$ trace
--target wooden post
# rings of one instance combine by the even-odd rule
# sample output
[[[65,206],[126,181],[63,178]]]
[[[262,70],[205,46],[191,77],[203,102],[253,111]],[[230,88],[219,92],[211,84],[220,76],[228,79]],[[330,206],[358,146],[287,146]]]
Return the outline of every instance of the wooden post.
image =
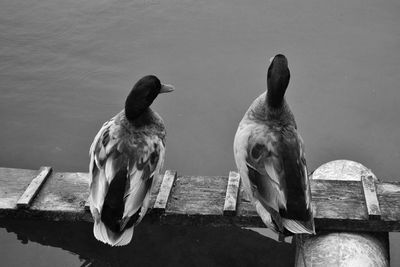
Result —
[[[387,232],[366,233],[364,232],[317,232],[316,236],[300,235],[296,237],[296,267],[319,266],[336,266],[340,267],[355,266],[365,266],[384,267],[389,266],[389,241]],[[356,162],[345,160],[338,160],[324,164],[314,171],[310,178],[314,180],[318,179],[325,180],[343,180],[360,181],[360,185],[364,191],[366,207],[365,208],[370,220],[380,220],[380,214],[379,203],[376,196],[375,182],[378,181],[376,177],[371,171],[361,164]]]

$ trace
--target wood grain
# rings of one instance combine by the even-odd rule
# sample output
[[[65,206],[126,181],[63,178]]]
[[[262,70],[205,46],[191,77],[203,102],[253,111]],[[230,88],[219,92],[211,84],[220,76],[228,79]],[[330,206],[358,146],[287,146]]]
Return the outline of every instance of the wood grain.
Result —
[[[240,182],[240,177],[239,173],[231,171],[229,174],[228,183],[226,191],[225,200],[224,205],[223,212],[225,216],[233,216],[236,214],[236,210],[238,194],[239,190]]]
[[[25,190],[21,197],[18,199],[17,203],[17,207],[20,208],[26,208],[30,206],[33,200],[38,193],[44,183],[51,173],[53,168],[49,167],[41,167],[39,171],[39,174],[31,181],[29,185]]]
[[[28,186],[32,179],[36,177],[39,172],[38,170],[32,170],[9,168],[0,168],[0,210],[16,209],[16,205],[18,200]]]
[[[388,182],[384,182],[376,184],[377,188],[377,193],[381,211],[381,220],[388,222],[393,222],[397,226],[400,219],[400,182],[394,182],[390,183]]]
[[[219,176],[215,177],[199,176],[178,176],[175,185],[172,189],[170,201],[167,203],[166,214],[198,215],[202,215],[206,216],[213,215],[223,215],[223,209],[225,193],[228,181],[227,177],[223,177]]]
[[[176,171],[167,170],[165,173],[158,193],[153,207],[154,210],[164,212],[165,209],[168,201],[169,200],[171,191],[177,175]]]
[[[400,183],[376,183],[376,191],[381,210],[381,220],[370,220],[360,180],[351,180],[339,181],[335,180],[311,179],[311,185],[313,206],[315,210],[315,222],[317,230],[337,230],[368,231],[400,231]],[[229,178],[225,176],[177,176],[165,207],[165,211],[162,215],[155,209],[150,210],[145,219],[160,223],[183,225],[187,224],[200,225],[235,225],[249,227],[264,227],[252,204],[245,198],[243,191],[239,189],[235,216],[223,216],[226,192]],[[77,220],[92,221],[90,212],[84,209],[89,193],[87,173],[76,173],[54,172],[37,195],[29,209],[18,210],[16,204],[31,180],[38,174],[38,170],[28,170],[0,168],[0,217],[17,218],[33,218],[53,220]],[[152,201],[156,201],[162,182],[160,178],[152,195]]]
[[[369,217],[369,219],[375,220],[379,220],[381,217],[381,212],[378,199],[377,196],[375,182],[372,176],[370,175],[363,175],[361,180],[366,204],[367,208],[367,212]]]

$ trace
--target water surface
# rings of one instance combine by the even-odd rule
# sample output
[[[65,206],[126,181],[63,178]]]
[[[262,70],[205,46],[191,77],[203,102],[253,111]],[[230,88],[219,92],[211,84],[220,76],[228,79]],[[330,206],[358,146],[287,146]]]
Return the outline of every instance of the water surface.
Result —
[[[400,153],[399,103],[400,97],[398,85],[400,69],[400,3],[396,1],[361,0],[317,1],[226,1],[130,0],[98,1],[49,0],[33,1],[8,0],[0,2],[0,120],[2,127],[0,134],[0,166],[37,169],[43,165],[51,165],[58,171],[87,171],[88,147],[102,123],[120,110],[127,94],[136,80],[146,74],[156,73],[164,82],[175,84],[176,90],[173,94],[159,96],[153,107],[163,116],[168,129],[166,167],[188,175],[225,175],[235,169],[232,150],[233,137],[239,120],[253,99],[265,90],[267,59],[277,53],[285,53],[288,58],[292,76],[287,95],[306,145],[307,161],[310,170],[334,159],[351,159],[368,166],[381,180],[398,180]],[[33,222],[15,229],[4,222],[0,235],[1,250],[8,266],[54,266],[55,261],[67,266],[79,265],[91,259],[99,264],[95,255],[105,253],[96,246],[85,255],[77,239],[67,246],[59,242],[43,242],[35,238]],[[153,250],[154,244],[146,240],[153,237],[159,248],[168,247],[170,240],[181,239],[183,247],[192,246],[192,236],[154,226],[143,226],[139,244],[145,250]],[[221,251],[226,243],[242,243],[244,233],[240,229],[200,230],[187,229],[205,242],[215,244],[216,251]],[[195,247],[185,257],[197,259],[198,265],[223,266],[239,259],[234,255],[217,262],[203,250]],[[274,242],[278,249],[257,254],[261,257],[288,257],[293,251]],[[60,228],[52,223],[49,232],[56,236],[58,229],[71,229],[79,235],[86,236],[87,225],[70,225]],[[265,246],[271,239],[250,235],[255,247]],[[400,240],[392,235],[391,250],[398,251]],[[392,252],[392,265],[400,264],[400,258]],[[250,253],[253,247],[240,246],[242,253]],[[266,262],[253,262],[252,266],[268,266]],[[26,236],[27,244],[20,245],[21,236]],[[204,245],[206,252],[215,247]],[[147,263],[144,255],[138,262]],[[6,229],[19,235],[7,233]],[[202,239],[209,232],[213,234]]]

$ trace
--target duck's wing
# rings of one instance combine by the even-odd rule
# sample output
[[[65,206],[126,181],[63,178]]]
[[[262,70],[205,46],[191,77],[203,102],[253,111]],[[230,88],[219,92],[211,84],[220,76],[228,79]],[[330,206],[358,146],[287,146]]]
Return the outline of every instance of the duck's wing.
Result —
[[[105,122],[95,137],[91,145],[89,152],[90,159],[89,168],[89,178],[90,192],[89,199],[91,211],[95,221],[96,222],[100,221],[101,217],[101,213],[105,197],[107,193],[110,182],[113,177],[108,172],[108,176],[106,173],[106,169],[105,167],[109,157],[115,150],[115,146],[117,145],[117,140],[110,140],[110,135],[109,137],[110,130],[114,123],[115,117],[108,121]]]
[[[135,225],[141,221],[150,205],[150,199],[151,191],[156,179],[158,179],[164,162],[165,154],[165,148],[163,140],[157,135],[143,136],[143,145],[134,159],[129,160],[128,169],[129,182],[127,185],[124,196],[124,211],[122,219],[122,227],[127,224],[130,218],[139,212],[138,217],[135,222]]]
[[[251,155],[251,151],[255,146],[255,152],[262,147],[255,144],[254,140],[254,136],[263,132],[263,128],[244,118],[239,125],[234,141],[234,155],[237,167],[240,174],[244,190],[247,195],[253,202],[259,215],[267,227],[277,232],[283,232],[283,226],[279,214],[279,202],[283,207],[286,203],[285,196],[280,188],[279,181],[273,181],[267,174],[264,166],[258,167],[260,165],[255,163],[259,162],[254,159],[256,155]],[[264,140],[260,139],[262,145],[264,144]]]
[[[140,222],[144,216],[149,206],[151,189],[153,184],[153,177],[157,178],[162,167],[165,154],[165,148],[162,139],[156,135],[139,133],[133,134],[126,131],[126,126],[121,126],[117,118],[114,118],[110,121],[105,123],[95,138],[90,150],[90,199],[91,209],[95,222],[94,232],[97,239],[106,243],[113,245],[123,245],[130,242],[133,232],[133,226]],[[105,227],[103,220],[109,215],[104,215],[103,205],[113,210],[111,214],[116,210],[120,213],[118,223],[115,228],[121,232],[111,231]],[[122,197],[113,198],[111,191],[121,195]]]
[[[236,161],[243,180],[247,180],[252,194],[257,211],[265,223],[274,230],[283,233],[283,227],[294,233],[304,232],[309,233],[312,232],[300,223],[295,222],[310,218],[310,202],[308,180],[303,150],[300,140],[294,128],[288,132],[275,131],[263,125],[259,126],[252,124],[241,128],[237,133],[238,141],[235,137],[235,144],[236,149],[235,154]],[[241,146],[236,144],[242,142]],[[273,224],[270,222],[272,217]]]
[[[281,176],[285,182],[285,186],[287,198],[286,208],[279,211],[283,219],[283,223],[286,229],[293,233],[305,233],[314,234],[315,230],[312,207],[311,204],[311,191],[309,182],[303,142],[300,136],[293,127],[290,127],[281,133],[281,139],[276,145],[282,168]]]

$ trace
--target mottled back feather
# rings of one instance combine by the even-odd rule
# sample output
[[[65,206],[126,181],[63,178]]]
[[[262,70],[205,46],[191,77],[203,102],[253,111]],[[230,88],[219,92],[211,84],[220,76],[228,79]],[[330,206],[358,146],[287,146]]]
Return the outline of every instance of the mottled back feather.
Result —
[[[286,228],[293,232],[305,232],[310,233],[314,231],[314,226],[305,221],[312,221],[311,194],[308,182],[307,171],[302,140],[297,131],[297,127],[293,115],[284,101],[282,109],[270,111],[265,106],[265,92],[255,100],[246,113],[239,125],[235,138],[234,144],[235,160],[243,182],[244,188],[255,204],[258,212],[268,227],[280,233],[287,233]]]
[[[159,179],[159,174],[163,164],[165,153],[164,141],[165,137],[165,132],[162,120],[156,113],[149,109],[143,114],[148,122],[147,124],[134,125],[127,120],[123,111],[104,124],[96,136],[90,148],[90,201],[91,211],[95,221],[95,235],[99,240],[112,245],[120,245],[130,241],[132,230],[129,238],[123,235],[125,231],[140,222],[150,205],[150,194],[155,180]],[[105,228],[101,224],[105,224]]]

